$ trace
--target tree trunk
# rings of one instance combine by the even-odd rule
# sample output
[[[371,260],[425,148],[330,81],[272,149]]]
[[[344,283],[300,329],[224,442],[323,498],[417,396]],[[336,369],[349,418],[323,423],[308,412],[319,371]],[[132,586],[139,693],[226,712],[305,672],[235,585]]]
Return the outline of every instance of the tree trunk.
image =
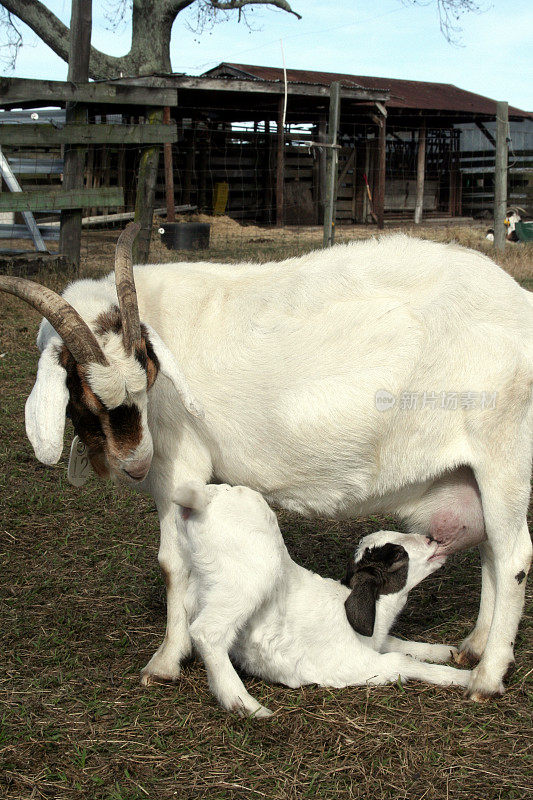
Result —
[[[197,0],[132,0],[132,45],[129,53],[122,57],[110,56],[91,47],[89,77],[96,79],[149,75],[158,72],[171,73],[170,42],[173,22],[181,11],[193,4]],[[70,42],[70,29],[40,0],[1,0],[1,5],[27,25],[64,61],[68,61]],[[290,7],[287,0],[210,0],[205,13],[209,13],[209,4],[214,15],[218,8],[227,11],[256,3],[273,5],[300,18]]]
[[[132,45],[129,53],[122,57],[109,56],[91,46],[89,69],[90,78],[99,79],[145,75],[157,72],[171,72],[170,49],[170,40],[173,22],[179,11],[191,4],[195,0],[169,0],[134,0],[132,12]],[[6,9],[24,22],[58,55],[64,60],[68,62],[70,42],[70,30],[39,0],[2,0],[2,4]]]

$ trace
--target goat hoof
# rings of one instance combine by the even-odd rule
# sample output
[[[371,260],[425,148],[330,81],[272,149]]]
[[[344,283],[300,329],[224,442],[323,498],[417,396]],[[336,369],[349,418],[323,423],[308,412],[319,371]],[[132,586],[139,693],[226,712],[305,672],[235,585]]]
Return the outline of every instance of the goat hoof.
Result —
[[[258,719],[267,718],[273,715],[273,712],[267,708],[259,704],[252,700],[245,702],[239,697],[237,701],[230,706],[230,710],[234,712],[239,716],[243,718],[253,718]]]
[[[465,693],[465,697],[470,700],[474,702],[480,703],[484,703],[498,698],[502,696],[504,692],[503,686],[502,688],[492,692],[487,691],[475,690],[469,691],[468,689]]]
[[[453,659],[456,664],[463,667],[472,667],[479,662],[479,656],[466,648],[459,652],[452,653]]]
[[[172,684],[177,682],[179,678],[179,674],[177,675],[161,675],[150,672],[142,669],[141,674],[140,682],[142,686],[148,686],[156,684]]]
[[[478,665],[471,673],[470,683],[466,690],[466,697],[475,702],[485,702],[503,695],[505,690],[502,680],[494,680],[493,676],[487,673],[487,669],[482,665]]]

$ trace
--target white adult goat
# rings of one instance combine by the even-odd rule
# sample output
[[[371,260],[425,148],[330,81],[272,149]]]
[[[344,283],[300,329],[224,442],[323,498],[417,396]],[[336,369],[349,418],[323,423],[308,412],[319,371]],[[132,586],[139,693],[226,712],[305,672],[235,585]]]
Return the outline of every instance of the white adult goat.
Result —
[[[532,550],[526,519],[530,487],[533,427],[533,305],[529,294],[488,258],[471,250],[395,235],[320,251],[278,263],[229,265],[205,263],[140,266],[134,270],[142,328],[135,310],[133,280],[119,278],[120,317],[112,277],[74,282],[49,308],[33,284],[0,277],[0,289],[17,293],[42,310],[67,344],[66,348],[47,321],[42,324],[38,339],[42,353],[36,383],[26,407],[27,430],[38,458],[48,464],[59,459],[67,404],[76,430],[88,445],[93,466],[100,475],[110,471],[155,497],[161,525],[160,563],[167,582],[167,628],[165,639],[143,672],[143,680],[178,677],[180,659],[191,649],[183,602],[187,581],[171,499],[177,486],[190,480],[244,484],[262,493],[270,502],[305,515],[342,518],[380,512],[399,515],[412,530],[436,538],[444,554],[480,542],[482,565],[482,598],[475,630],[461,645],[462,659],[482,658],[471,677],[469,692],[474,699],[501,693],[524,600],[525,581]],[[121,276],[128,249],[124,239],[117,253]],[[84,319],[73,320],[71,304]],[[206,410],[203,418],[194,394]]]
[[[411,678],[442,686],[467,686],[470,672],[441,664],[451,658],[452,650],[444,645],[403,641],[388,633],[405,604],[410,590],[442,565],[446,556],[436,557],[437,543],[418,535],[379,530],[360,541],[347,586],[304,569],[291,559],[280,534],[276,516],[259,493],[242,486],[188,484],[178,488],[175,499],[182,506],[180,522],[184,521],[183,545],[190,572],[186,604],[193,644],[205,663],[210,687],[223,708],[258,717],[272,714],[249,694],[230,661],[230,657],[252,675],[294,688],[311,683],[339,688],[356,685],[381,685]]]

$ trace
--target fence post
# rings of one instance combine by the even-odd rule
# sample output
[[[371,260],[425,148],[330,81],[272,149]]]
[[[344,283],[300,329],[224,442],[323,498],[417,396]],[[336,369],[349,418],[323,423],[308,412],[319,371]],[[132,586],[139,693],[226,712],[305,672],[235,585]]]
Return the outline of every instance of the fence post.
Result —
[[[426,147],[426,121],[424,117],[421,123],[418,133],[417,171],[416,182],[416,198],[414,216],[414,224],[421,224],[423,213],[424,185],[425,177]]]
[[[377,181],[374,193],[374,211],[377,218],[377,226],[380,230],[384,229],[385,190],[386,174],[386,128],[387,116],[386,109],[378,109],[381,114],[377,117],[378,125],[378,144],[377,167]]]
[[[152,145],[144,150],[141,157],[139,166],[135,210],[135,222],[141,223],[141,229],[133,245],[133,260],[135,264],[148,263],[155,201],[155,194],[159,162],[160,145]],[[147,124],[163,123],[163,108],[150,108],[147,113]]]
[[[89,60],[92,23],[92,0],[72,0],[68,77],[68,81],[73,83],[88,82]],[[80,261],[82,221],[82,209],[61,210],[60,223],[60,242],[59,249],[67,264],[78,269]],[[82,189],[84,184],[85,148],[70,145],[65,147],[63,178],[63,186],[64,190]],[[87,109],[74,102],[66,104],[66,123],[83,123],[87,121]]]
[[[167,215],[167,222],[171,223],[175,222],[175,208],[174,189],[173,166],[172,143],[164,143],[164,160],[165,182],[166,211]],[[166,124],[170,124],[171,120],[169,106],[164,106],[163,121]]]
[[[324,222],[323,247],[331,247],[334,241],[336,209],[337,169],[338,162],[337,135],[340,119],[340,82],[332,82],[330,89],[330,100],[327,145],[326,200],[325,198]]]
[[[283,123],[284,113],[284,96],[281,95],[278,102],[277,131],[277,162],[276,171],[276,226],[281,228],[284,224],[284,191],[285,169],[285,139]]]
[[[504,220],[506,216],[507,195],[508,137],[509,133],[508,120],[508,102],[496,102],[496,141],[495,164],[495,185],[494,208],[494,247],[499,252],[504,252],[506,236]]]

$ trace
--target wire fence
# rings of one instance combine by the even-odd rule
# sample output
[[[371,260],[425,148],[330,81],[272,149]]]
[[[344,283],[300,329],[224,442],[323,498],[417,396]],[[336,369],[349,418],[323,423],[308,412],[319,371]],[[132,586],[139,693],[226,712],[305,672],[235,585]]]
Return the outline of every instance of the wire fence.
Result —
[[[233,121],[180,106],[177,122],[178,140],[172,146],[174,194],[178,220],[208,222],[211,226],[211,250],[225,258],[242,258],[252,251],[274,256],[295,253],[321,245],[325,194],[326,150],[319,144],[324,141],[325,126],[307,124],[293,112],[291,124],[285,126],[281,146],[276,121]],[[493,214],[494,200],[495,121],[427,129],[423,215],[425,221],[489,220]],[[367,235],[375,224],[374,202],[378,178],[378,130],[375,123],[342,117],[338,138],[336,221],[338,237]],[[91,235],[83,239],[86,259],[98,251],[98,237],[105,244],[133,213],[143,144],[89,145],[85,163],[85,188],[123,187],[124,193],[122,206],[88,206],[83,210],[84,227]],[[413,221],[417,188],[418,130],[395,123],[387,125],[385,219],[387,226]],[[2,149],[12,171],[24,192],[62,187],[64,147],[13,145]],[[533,202],[533,122],[526,120],[510,124],[508,183],[508,203],[531,215]],[[14,252],[33,249],[26,225],[19,213],[0,211],[0,249]],[[182,254],[165,248],[158,231],[165,227],[165,174],[161,157],[156,189],[156,212],[150,257],[154,261],[179,259]],[[64,125],[64,110],[39,110],[2,113],[3,122]],[[58,248],[59,218],[56,209],[46,208],[34,213],[47,247],[52,251]],[[125,114],[91,117],[92,123],[130,124],[144,119]]]

